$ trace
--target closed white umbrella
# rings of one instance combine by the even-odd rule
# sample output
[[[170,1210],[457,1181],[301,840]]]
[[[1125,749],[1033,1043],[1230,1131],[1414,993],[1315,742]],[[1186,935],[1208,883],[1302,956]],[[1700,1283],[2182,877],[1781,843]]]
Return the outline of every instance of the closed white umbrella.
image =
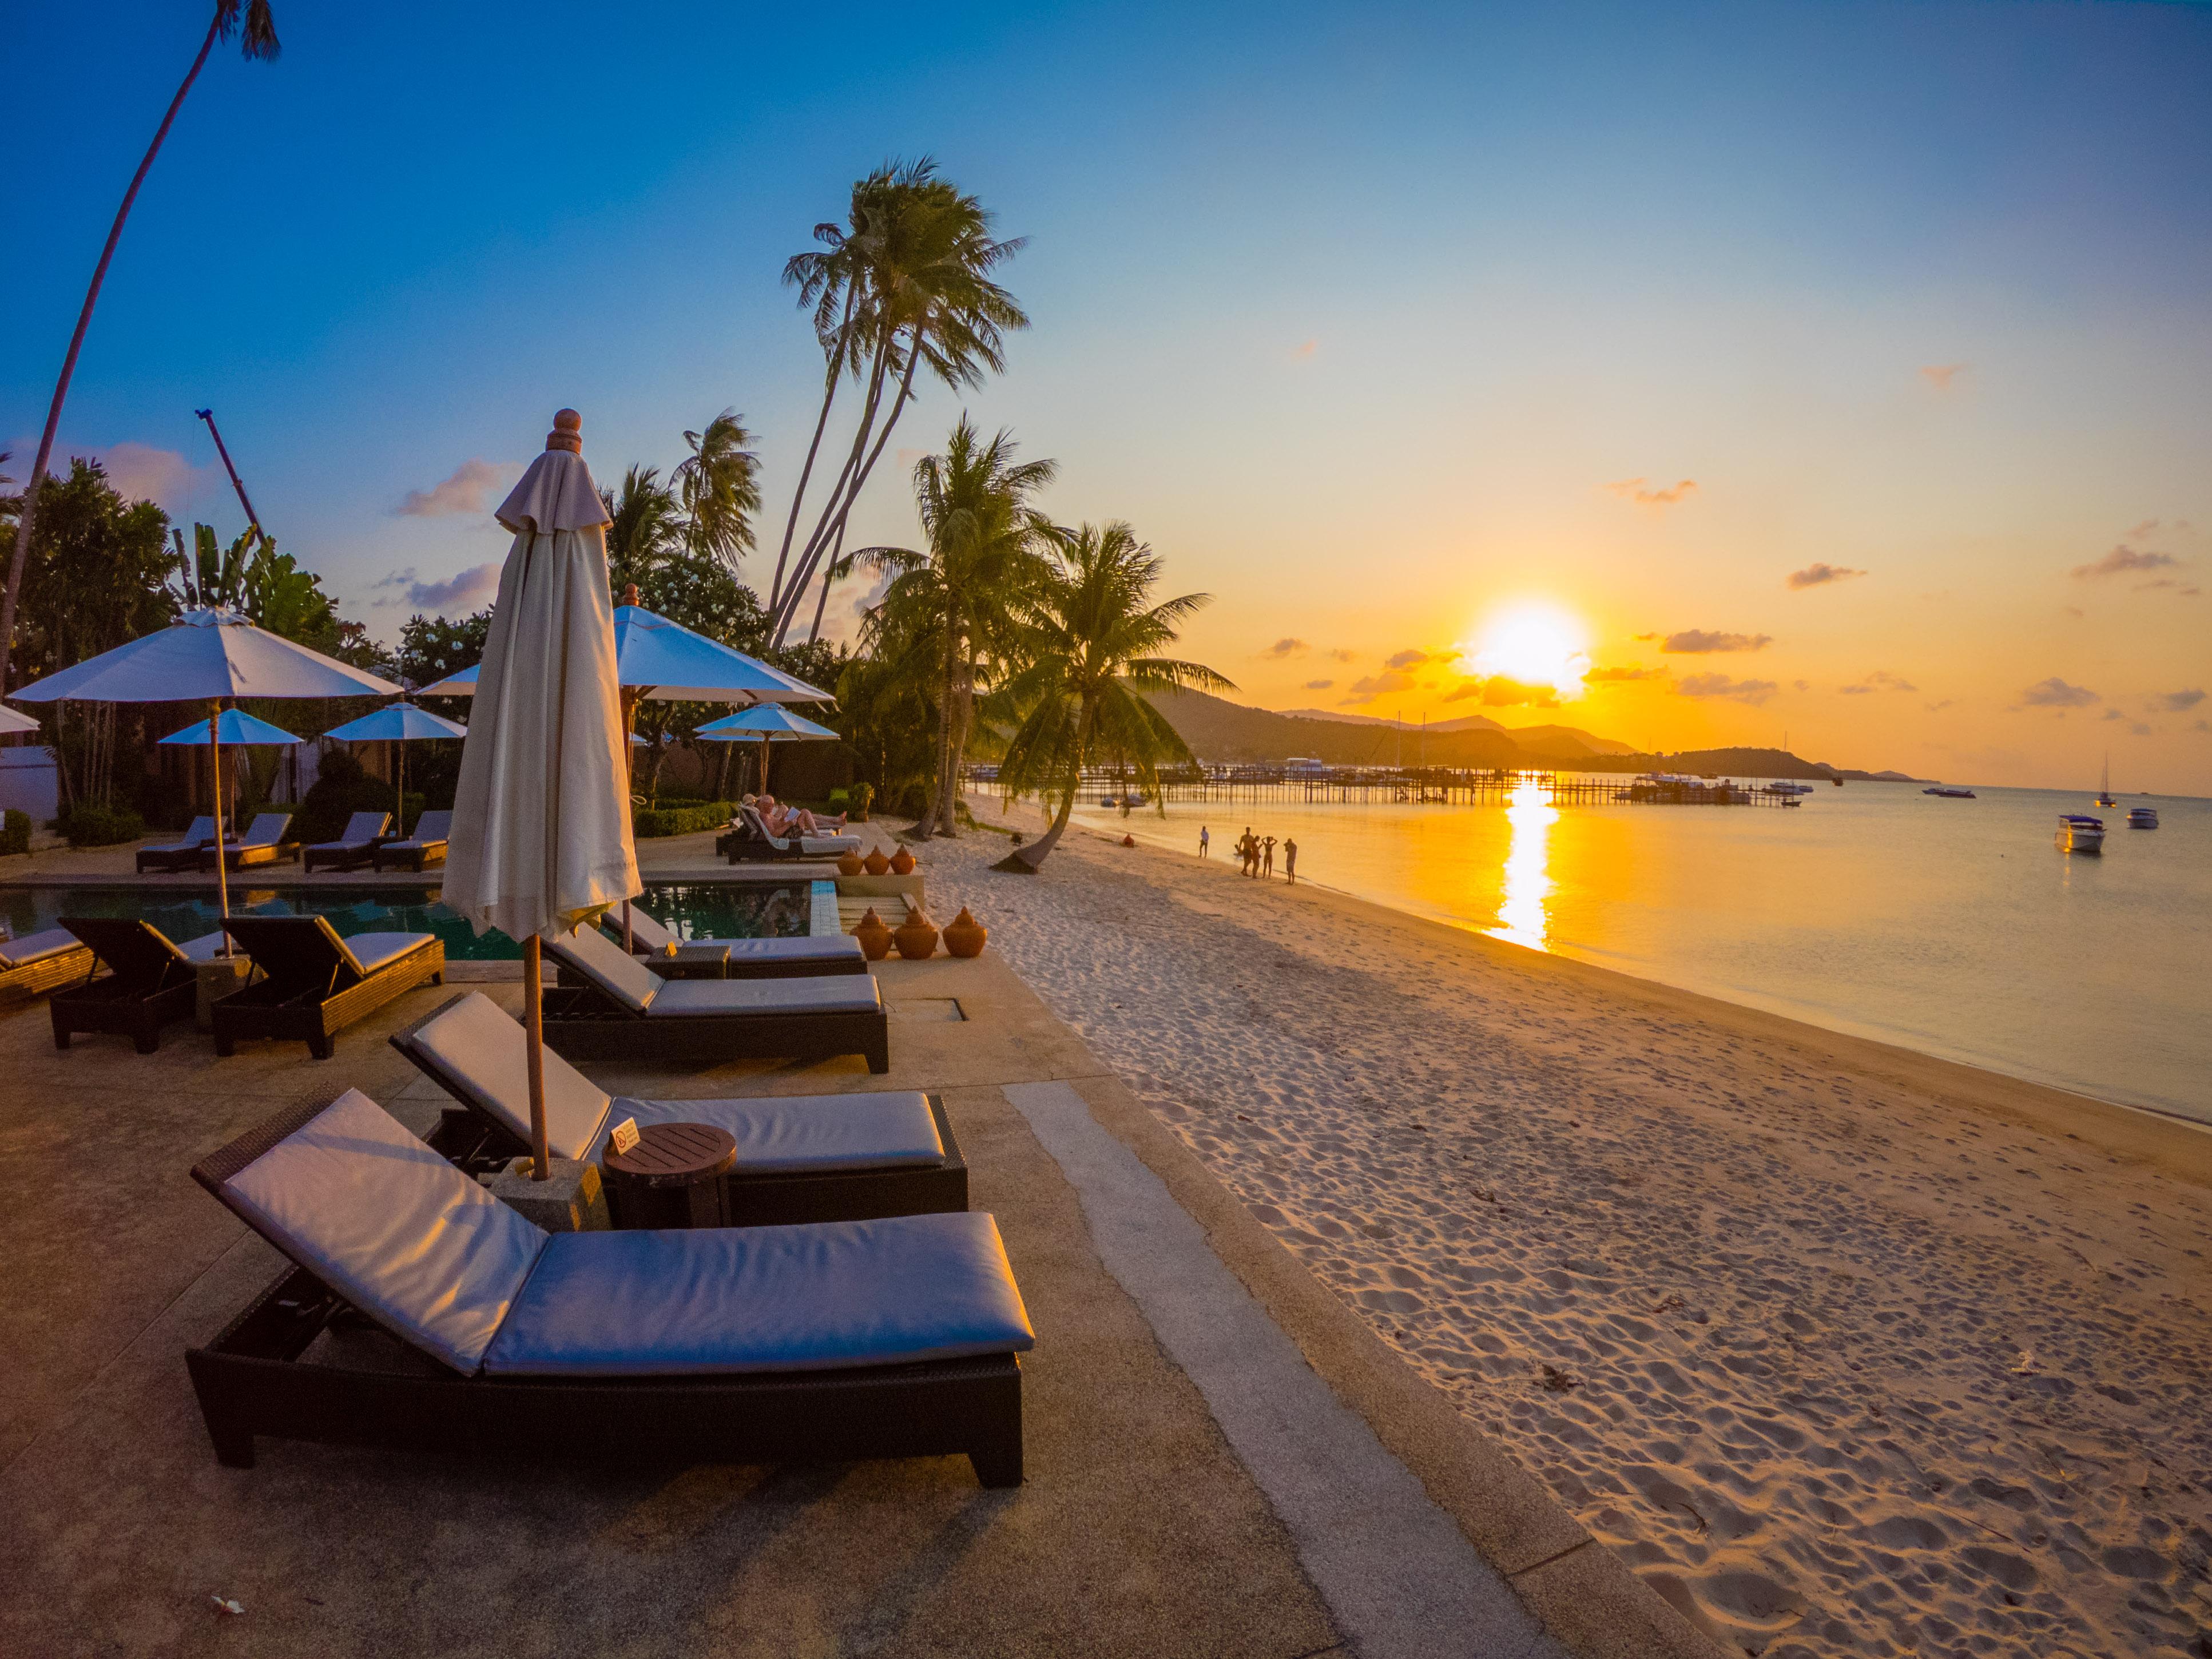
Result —
[[[10,696],[26,702],[148,702],[207,700],[216,848],[222,847],[221,749],[216,729],[224,700],[240,698],[316,699],[398,695],[401,687],[259,628],[234,611],[213,608],[187,611],[177,623],[21,688]],[[227,859],[216,858],[221,916],[228,921]],[[221,953],[231,954],[227,929]]]
[[[626,756],[605,546],[607,514],[580,451],[580,416],[562,409],[540,455],[496,513],[499,522],[516,534],[501,578],[462,759],[442,900],[481,932],[495,927],[523,942],[534,1177],[550,1178],[543,1083],[541,937],[566,933],[641,891],[631,839]]]

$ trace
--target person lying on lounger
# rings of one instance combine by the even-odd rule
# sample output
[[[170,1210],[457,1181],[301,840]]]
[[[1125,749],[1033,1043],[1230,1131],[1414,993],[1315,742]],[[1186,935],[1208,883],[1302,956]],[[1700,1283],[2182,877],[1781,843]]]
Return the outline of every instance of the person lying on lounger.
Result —
[[[847,822],[844,814],[832,817],[820,817],[805,809],[789,807],[779,804],[772,795],[763,793],[754,802],[772,834],[781,838],[793,835],[813,836],[842,831]]]

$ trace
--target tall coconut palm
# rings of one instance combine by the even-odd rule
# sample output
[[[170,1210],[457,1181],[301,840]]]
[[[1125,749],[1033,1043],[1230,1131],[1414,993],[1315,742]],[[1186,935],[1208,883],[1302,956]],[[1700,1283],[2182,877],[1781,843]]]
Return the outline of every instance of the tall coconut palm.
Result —
[[[674,471],[678,498],[686,519],[685,541],[693,556],[715,557],[734,571],[741,556],[754,546],[752,516],[761,506],[758,456],[748,447],[754,440],[733,410],[726,410],[701,432],[686,431],[683,435],[692,453]]]
[[[1027,315],[988,273],[1024,245],[1020,239],[996,240],[990,234],[992,216],[975,198],[939,177],[933,161],[924,161],[880,170],[855,188],[852,230],[835,250],[845,262],[826,273],[816,298],[817,332],[832,279],[843,281],[851,313],[838,331],[824,402],[835,392],[841,349],[856,374],[865,363],[864,400],[853,441],[811,534],[771,601],[772,641],[781,644],[817,571],[841,543],[848,519],[911,397],[915,376],[922,365],[954,390],[972,386],[1003,368],[1003,336],[1027,325]],[[802,300],[810,292],[801,274]]]
[[[1159,763],[1193,761],[1188,747],[1146,695],[1182,689],[1235,690],[1230,680],[1209,667],[1158,654],[1178,639],[1182,623],[1212,599],[1203,592],[1151,603],[1162,562],[1122,521],[1085,526],[1066,538],[1056,569],[1030,611],[1026,665],[1006,687],[1006,699],[1023,714],[1006,745],[999,780],[1006,791],[1058,797],[1057,814],[1048,833],[994,867],[1033,874],[1066,831],[1087,759],[1102,751],[1127,758],[1142,786],[1158,795]]]
[[[1027,501],[1056,477],[1057,465],[1050,460],[1018,462],[1016,441],[1003,429],[986,442],[963,415],[941,455],[923,457],[913,473],[916,506],[928,542],[925,550],[872,546],[852,556],[890,578],[866,628],[872,649],[896,647],[926,684],[938,714],[936,763],[931,792],[917,834],[956,836],[958,775],[973,724],[978,686],[989,670],[1008,662],[1024,611],[1049,574],[1054,528]]]
[[[240,35],[243,55],[249,60],[274,60],[281,52],[268,0],[215,0],[208,31],[195,58],[173,97],[124,197],[94,270],[62,367],[21,507],[0,611],[0,689],[4,689],[20,592],[32,536],[36,501],[49,465],[63,408],[94,308],[135,199],[184,102],[216,42]]]

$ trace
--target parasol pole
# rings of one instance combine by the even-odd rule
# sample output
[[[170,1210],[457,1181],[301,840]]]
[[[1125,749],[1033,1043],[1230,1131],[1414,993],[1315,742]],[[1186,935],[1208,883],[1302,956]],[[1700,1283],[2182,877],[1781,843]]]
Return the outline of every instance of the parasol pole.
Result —
[[[524,990],[526,1008],[527,1048],[527,1075],[532,1144],[532,1180],[544,1181],[550,1179],[549,1140],[545,1101],[543,1052],[541,937],[534,933],[523,944]]]
[[[227,958],[234,954],[228,928],[227,848],[225,840],[219,721],[222,701],[219,697],[211,702],[210,722],[212,792],[219,900],[220,923],[223,937],[220,953]]]

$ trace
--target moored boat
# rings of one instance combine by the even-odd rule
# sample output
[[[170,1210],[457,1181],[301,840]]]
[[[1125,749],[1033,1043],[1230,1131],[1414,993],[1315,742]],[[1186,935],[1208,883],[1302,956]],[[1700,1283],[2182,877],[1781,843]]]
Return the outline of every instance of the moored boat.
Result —
[[[1938,785],[1923,789],[1923,795],[1950,799],[1977,799],[1975,792],[1969,788]]]
[[[2156,809],[2146,806],[2138,806],[2129,811],[2126,822],[2130,829],[2154,830],[2159,828],[2159,816]]]
[[[2106,831],[2102,820],[2087,815],[2061,813],[2054,845],[2060,850],[2067,853],[2100,854]]]
[[[2095,804],[2101,808],[2111,808],[2117,805],[2116,799],[2112,796],[2110,786],[2109,751],[2105,757],[2100,787]]]

